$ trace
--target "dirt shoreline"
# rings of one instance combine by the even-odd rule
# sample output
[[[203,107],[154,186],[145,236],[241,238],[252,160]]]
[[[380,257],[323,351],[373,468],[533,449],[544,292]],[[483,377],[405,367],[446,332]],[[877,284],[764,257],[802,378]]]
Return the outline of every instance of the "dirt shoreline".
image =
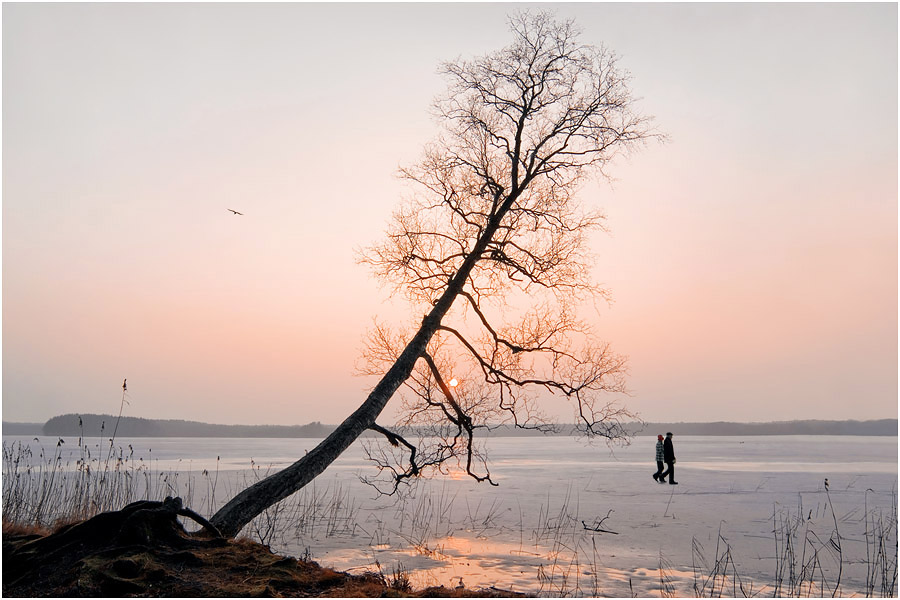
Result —
[[[313,562],[275,554],[266,547],[247,539],[229,540],[209,535],[187,533],[176,519],[159,512],[126,513],[124,509],[58,528],[52,532],[36,532],[3,523],[3,576],[2,591],[4,597],[495,597],[525,597],[520,594],[493,588],[479,589],[432,587],[420,590],[413,590],[405,573],[366,573],[355,575],[324,568]]]

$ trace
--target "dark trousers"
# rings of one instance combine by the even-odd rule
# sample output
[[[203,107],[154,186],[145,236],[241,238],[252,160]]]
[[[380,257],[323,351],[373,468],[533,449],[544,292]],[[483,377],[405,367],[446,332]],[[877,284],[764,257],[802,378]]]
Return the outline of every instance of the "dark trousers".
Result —
[[[664,463],[661,461],[656,461],[657,466],[657,470],[655,474],[654,475],[654,479],[658,479],[660,475],[664,470]]]
[[[675,479],[674,476],[674,463],[666,462],[667,470],[659,475],[659,480],[664,480],[668,475],[669,479],[669,483],[673,483]]]

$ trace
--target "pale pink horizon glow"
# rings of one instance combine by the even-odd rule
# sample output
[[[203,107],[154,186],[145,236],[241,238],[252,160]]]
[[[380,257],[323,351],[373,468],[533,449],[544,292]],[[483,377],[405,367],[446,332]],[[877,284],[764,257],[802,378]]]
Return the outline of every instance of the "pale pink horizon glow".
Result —
[[[506,14],[530,4],[115,4],[39,3],[3,5],[3,421],[41,421],[62,413],[118,413],[122,378],[129,378],[127,415],[227,423],[273,424],[338,423],[360,403],[374,381],[354,375],[364,336],[373,321],[410,322],[403,298],[390,296],[357,261],[357,251],[381,239],[393,211],[412,190],[397,177],[398,166],[412,164],[438,132],[429,107],[444,86],[436,71],[441,61],[482,54],[507,44]],[[604,210],[610,232],[593,238],[597,278],[614,300],[584,314],[630,363],[628,405],[647,421],[796,420],[897,418],[897,6],[893,4],[582,4],[554,5],[558,17],[576,19],[587,42],[606,45],[618,55],[640,105],[670,139],[614,161],[610,181],[593,182],[579,191],[584,204]],[[573,417],[565,403],[552,402],[550,412],[565,422]]]

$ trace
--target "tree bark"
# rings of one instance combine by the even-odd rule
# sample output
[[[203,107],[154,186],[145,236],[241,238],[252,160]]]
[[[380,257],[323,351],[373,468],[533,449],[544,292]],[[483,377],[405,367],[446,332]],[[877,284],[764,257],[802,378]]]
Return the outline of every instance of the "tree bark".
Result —
[[[301,489],[327,468],[337,458],[366,430],[374,423],[388,401],[409,375],[420,353],[424,350],[437,327],[428,327],[423,323],[413,340],[409,343],[400,357],[369,395],[365,402],[336,428],[328,437],[306,455],[288,467],[258,482],[239,493],[220,509],[210,520],[225,537],[234,537],[247,524],[269,507]]]
[[[521,189],[517,188],[504,201],[501,207],[489,222],[474,248],[450,281],[447,288],[432,309],[423,319],[422,325],[396,361],[375,387],[361,406],[346,419],[323,441],[303,457],[288,467],[261,480],[239,493],[221,508],[209,521],[226,537],[234,537],[257,516],[271,506],[301,489],[319,475],[351,445],[363,432],[371,427],[395,392],[409,377],[416,363],[426,350],[428,343],[438,329],[444,316],[462,290],[469,275],[499,227],[501,221]]]

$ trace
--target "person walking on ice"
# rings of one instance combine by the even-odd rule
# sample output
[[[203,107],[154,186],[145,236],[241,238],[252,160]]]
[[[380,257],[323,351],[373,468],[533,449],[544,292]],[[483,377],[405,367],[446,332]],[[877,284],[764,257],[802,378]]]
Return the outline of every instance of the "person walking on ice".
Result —
[[[663,443],[664,455],[664,461],[667,466],[667,470],[659,475],[658,481],[663,482],[667,475],[669,478],[669,484],[676,485],[679,483],[674,480],[674,467],[676,460],[673,447],[672,439],[673,435],[671,432],[667,432],[666,437]]]
[[[657,471],[653,475],[653,479],[660,483],[664,483],[660,476],[664,469],[664,451],[663,436],[658,434],[658,440],[656,444],[656,457]]]

